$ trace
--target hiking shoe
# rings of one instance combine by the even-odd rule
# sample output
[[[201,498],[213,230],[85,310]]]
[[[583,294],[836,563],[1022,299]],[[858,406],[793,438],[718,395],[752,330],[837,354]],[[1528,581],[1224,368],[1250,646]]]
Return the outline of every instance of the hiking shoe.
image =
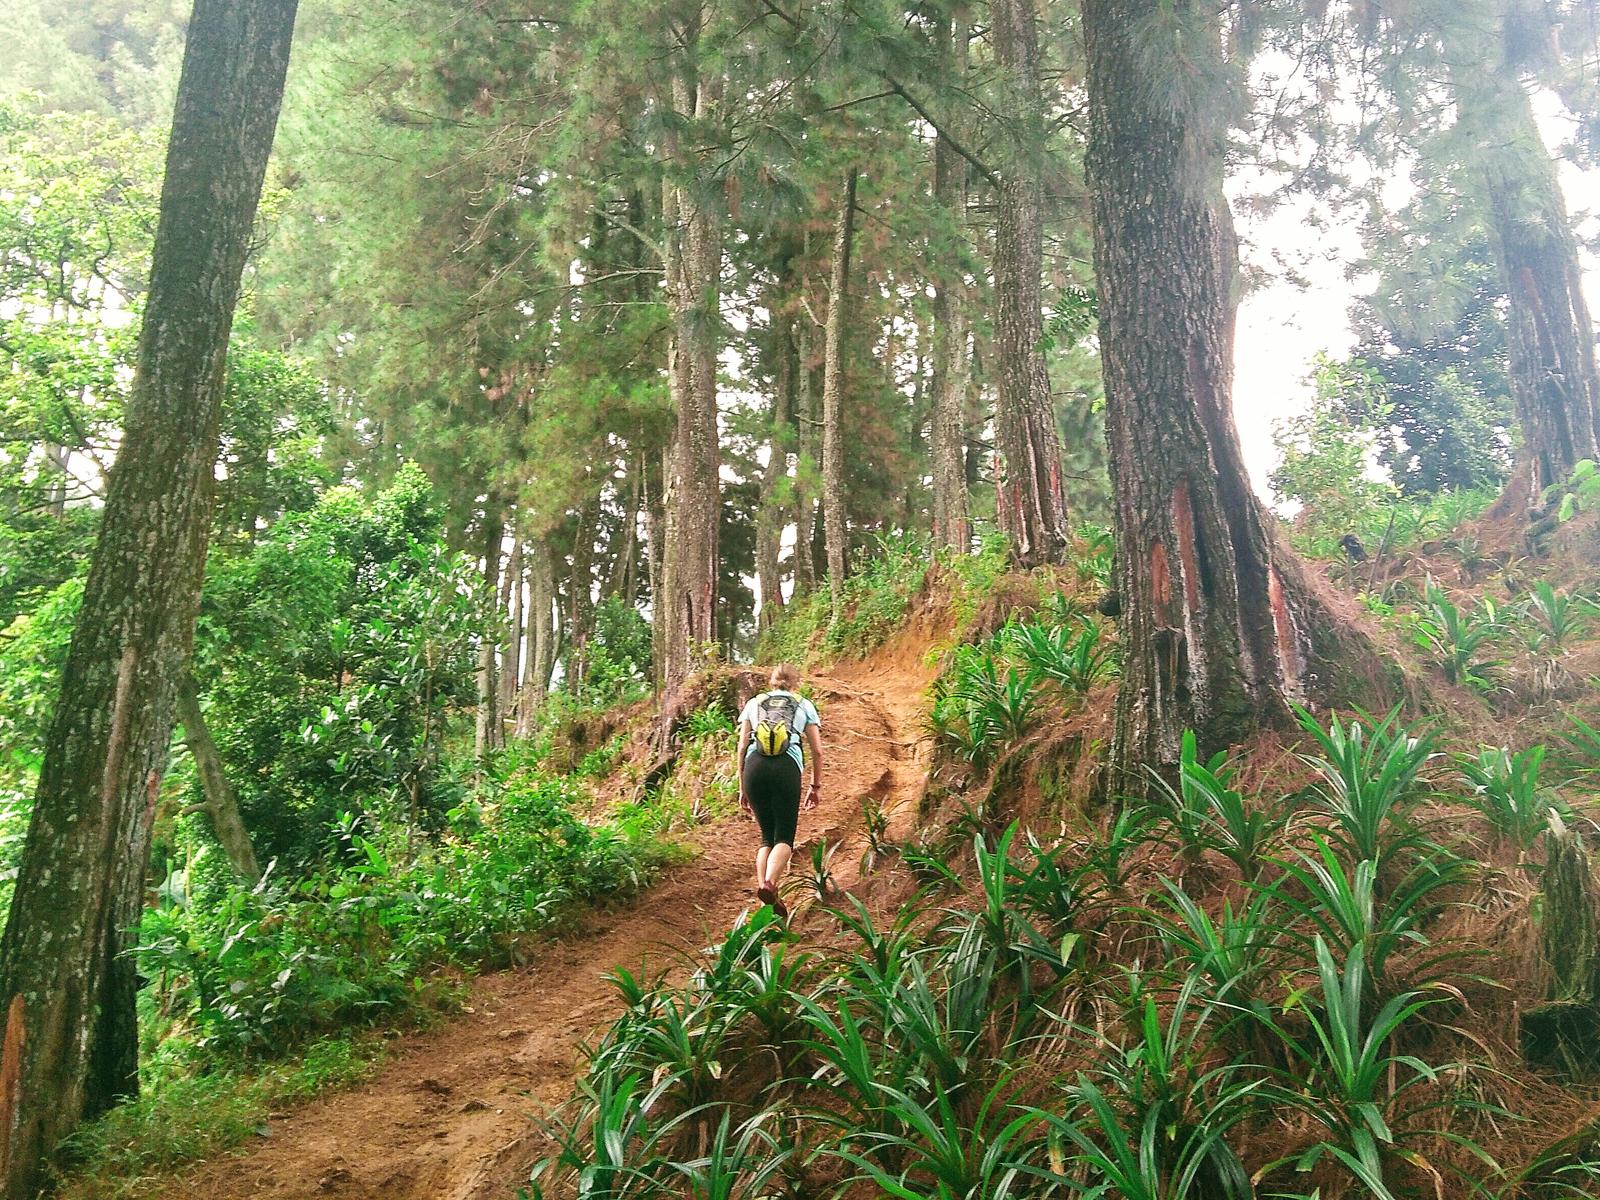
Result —
[[[783,900],[775,895],[770,902],[775,913],[780,920],[787,921],[789,914],[789,910]]]
[[[781,904],[775,889],[767,885],[763,885],[756,890],[756,895],[762,903],[778,909]],[[780,916],[785,914],[780,912]]]

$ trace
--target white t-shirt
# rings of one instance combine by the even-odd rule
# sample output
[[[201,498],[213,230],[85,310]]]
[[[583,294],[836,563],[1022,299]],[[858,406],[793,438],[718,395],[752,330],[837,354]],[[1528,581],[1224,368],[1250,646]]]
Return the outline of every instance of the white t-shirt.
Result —
[[[779,689],[758,694],[747,703],[740,715],[739,721],[753,730],[759,716],[760,702],[772,695],[796,695],[798,702],[797,710],[792,721],[793,736],[786,751],[803,771],[804,763],[802,745],[804,732],[808,726],[814,725],[820,728],[820,718],[815,707],[809,699]],[[746,752],[746,756],[760,752],[753,740]]]

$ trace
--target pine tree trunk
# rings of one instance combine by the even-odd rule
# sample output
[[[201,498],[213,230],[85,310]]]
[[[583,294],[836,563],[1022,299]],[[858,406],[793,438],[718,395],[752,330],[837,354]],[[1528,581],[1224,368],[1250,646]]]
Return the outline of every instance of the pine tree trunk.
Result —
[[[637,598],[638,527],[642,500],[642,458],[631,459],[627,471],[628,485],[623,502],[624,510],[618,530],[618,545],[612,560],[604,595],[618,597],[629,607],[633,607]]]
[[[1061,443],[1042,348],[1042,153],[1046,138],[1037,21],[1033,0],[994,0],[992,37],[997,61],[1005,69],[1018,127],[1011,159],[1000,183],[994,251],[995,311],[995,354],[999,371],[995,420],[997,521],[1010,542],[1015,559],[1023,568],[1063,560],[1069,539],[1063,484]]]
[[[599,508],[599,494],[591,493],[585,500],[577,515],[577,527],[574,535],[571,574],[568,589],[568,645],[566,678],[575,691],[587,680],[595,608],[593,594],[594,558]]]
[[[646,583],[653,607],[662,590],[662,579],[665,555],[664,546],[665,515],[662,509],[662,496],[665,461],[670,455],[670,449],[662,454],[660,462],[651,462],[643,484],[644,490],[643,513],[646,524]],[[660,685],[659,673],[655,682]]]
[[[663,496],[665,519],[662,586],[653,603],[658,675],[665,693],[678,691],[706,647],[714,641],[721,509],[719,433],[717,419],[717,350],[720,313],[721,221],[699,189],[678,183],[670,174],[664,185],[663,212],[666,236],[666,297],[672,327],[669,348],[669,385],[676,423]],[[698,78],[692,65],[680,65],[673,78],[673,105],[680,115],[708,120],[720,104],[720,83]],[[677,129],[671,126],[662,137],[667,158],[676,173],[699,175],[699,150],[685,147]],[[697,31],[690,31],[685,56],[692,59]]]
[[[796,471],[795,504],[796,537],[795,542],[795,596],[808,594],[815,589],[817,580],[814,550],[816,523],[816,501],[812,482],[820,461],[819,419],[812,367],[812,332],[809,315],[796,321],[795,338],[797,357],[797,412],[796,416],[798,456]]]
[[[153,810],[170,744],[176,686],[189,656],[210,524],[225,360],[233,314],[280,104],[296,8],[295,0],[197,0],[191,17],[172,130],[137,365],[122,437],[45,756],[0,958],[0,988],[8,1016],[0,1100],[0,1177],[7,1200],[34,1196],[44,1156],[83,1119],[136,1091],[135,965],[127,955],[140,913]]]
[[[1313,598],[1293,557],[1276,552],[1269,519],[1250,487],[1233,423],[1230,389],[1236,255],[1231,219],[1221,187],[1224,131],[1218,116],[1161,105],[1141,79],[1151,51],[1137,44],[1138,30],[1152,28],[1160,0],[1085,0],[1090,126],[1088,164],[1094,217],[1107,432],[1115,508],[1122,672],[1113,745],[1111,786],[1123,795],[1145,790],[1144,768],[1162,769],[1176,762],[1183,730],[1195,729],[1204,756],[1290,718],[1290,701],[1306,699],[1310,679],[1323,696],[1338,692],[1347,668],[1384,660]],[[1393,681],[1370,679],[1366,705],[1379,708]],[[1180,19],[1206,20],[1189,0]]]
[[[1595,333],[1583,292],[1581,262],[1554,163],[1542,139],[1527,92],[1514,69],[1487,60],[1481,47],[1453,46],[1447,42],[1451,82],[1464,143],[1478,154],[1477,173],[1488,203],[1489,221],[1500,276],[1509,300],[1508,323],[1509,377],[1522,431],[1527,503],[1537,505],[1544,488],[1567,480],[1578,460],[1600,458],[1600,376],[1596,368]]]
[[[503,733],[499,714],[496,663],[497,640],[495,631],[499,621],[498,593],[504,537],[504,524],[497,499],[491,494],[486,505],[483,528],[483,625],[479,632],[477,683],[477,709],[475,731],[475,754],[480,759],[503,744]]]
[[[554,658],[554,632],[552,628],[552,614],[554,599],[554,577],[550,551],[543,538],[525,544],[524,558],[528,565],[528,598],[525,616],[526,658],[519,699],[516,732],[522,739],[531,736],[538,714],[545,704]]]
[[[509,594],[509,614],[499,672],[499,711],[503,720],[509,719],[514,709],[521,676],[522,638],[524,626],[524,576],[522,542],[514,536],[511,553],[505,574],[505,584]]]
[[[219,753],[205,722],[194,680],[185,673],[176,692],[176,715],[184,731],[185,742],[195,763],[205,801],[204,806],[219,844],[240,877],[252,886],[260,880],[261,872],[234,790],[229,782]]]
[[[848,533],[844,488],[842,410],[843,396],[842,346],[845,332],[858,170],[851,168],[847,175],[843,199],[836,219],[830,274],[830,288],[825,330],[822,409],[822,476],[823,508],[832,615],[835,624],[841,619]]]
[[[932,302],[933,335],[931,388],[933,397],[930,438],[933,536],[936,544],[963,552],[971,547],[971,531],[965,457],[966,430],[965,413],[969,379],[967,301],[964,283],[965,225],[968,196],[968,164],[953,151],[944,135],[936,136],[934,150],[934,197],[950,225],[951,247],[940,252],[932,268],[936,286]],[[970,33],[963,13],[958,15],[944,36],[952,47],[957,80],[965,77]]]
[[[769,336],[774,391],[768,461],[763,471],[761,505],[757,519],[756,542],[756,566],[761,595],[759,627],[765,630],[775,622],[783,607],[782,579],[780,567],[781,540],[787,516],[783,502],[783,481],[788,473],[788,452],[792,442],[793,406],[796,359],[791,317],[783,311],[786,294],[772,296],[768,306],[771,317]]]

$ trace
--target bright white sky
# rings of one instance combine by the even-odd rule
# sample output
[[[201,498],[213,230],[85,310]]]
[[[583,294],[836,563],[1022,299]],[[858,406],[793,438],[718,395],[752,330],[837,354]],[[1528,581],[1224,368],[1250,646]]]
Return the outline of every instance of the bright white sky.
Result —
[[[1265,218],[1239,221],[1245,261],[1281,275],[1275,261],[1287,262],[1310,282],[1307,288],[1280,281],[1245,296],[1239,309],[1235,354],[1235,413],[1243,451],[1258,493],[1271,500],[1266,480],[1276,461],[1272,432],[1273,422],[1303,409],[1312,399],[1307,378],[1313,358],[1321,351],[1340,358],[1354,348],[1348,313],[1352,299],[1372,285],[1344,277],[1346,266],[1362,258],[1357,213],[1352,205],[1343,220],[1319,208],[1320,222],[1307,221],[1314,205],[1306,201],[1282,206]],[[1580,239],[1600,238],[1600,170],[1583,171],[1563,163],[1562,183],[1569,210],[1577,221]],[[1600,256],[1587,252],[1585,283],[1590,312],[1600,315]],[[1545,126],[1549,141],[1558,120],[1551,114]]]

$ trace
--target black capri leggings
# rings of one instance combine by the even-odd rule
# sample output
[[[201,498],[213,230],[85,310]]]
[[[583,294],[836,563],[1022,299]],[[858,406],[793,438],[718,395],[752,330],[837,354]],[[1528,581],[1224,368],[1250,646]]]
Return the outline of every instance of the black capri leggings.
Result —
[[[757,751],[747,756],[743,769],[744,788],[760,827],[763,846],[770,847],[780,844],[794,845],[801,795],[801,768],[788,753],[770,757]]]

